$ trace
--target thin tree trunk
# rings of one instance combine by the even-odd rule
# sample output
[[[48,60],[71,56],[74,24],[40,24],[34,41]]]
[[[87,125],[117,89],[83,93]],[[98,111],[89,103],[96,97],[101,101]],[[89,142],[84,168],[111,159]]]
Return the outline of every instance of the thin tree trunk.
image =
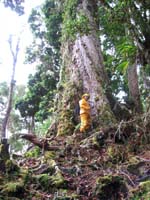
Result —
[[[4,119],[3,118],[2,129],[2,138],[6,138],[6,129],[8,121],[12,107],[12,103],[13,93],[14,87],[14,83],[12,80],[10,84],[9,94],[7,107]]]
[[[12,42],[12,38],[10,35],[9,42],[8,40],[9,45],[13,60],[13,65],[11,78],[9,90],[9,93],[7,106],[5,116],[3,120],[2,127],[2,135],[1,133],[2,138],[6,138],[6,132],[8,120],[12,109],[12,103],[14,90],[15,82],[14,78],[15,76],[15,70],[17,62],[18,52],[19,54],[19,49],[20,37],[18,40],[16,46],[15,53],[13,50]]]
[[[140,95],[138,82],[137,67],[136,61],[133,65],[128,67],[128,84],[130,96],[132,101],[134,102],[135,112],[140,113],[142,112],[142,106],[140,98]]]
[[[62,67],[60,81],[59,89],[60,91],[58,99],[59,100],[58,107],[58,113],[60,114],[58,118],[58,135],[65,134],[71,134],[74,128],[74,124],[72,120],[73,112],[74,107],[75,109],[75,102],[80,99],[83,93],[90,93],[90,100],[92,103],[92,120],[95,126],[101,126],[108,125],[114,122],[115,118],[112,112],[107,98],[105,94],[105,86],[108,82],[108,78],[104,69],[103,61],[98,34],[98,28],[93,15],[97,12],[97,9],[95,1],[87,0],[79,1],[79,2],[76,8],[77,15],[81,13],[88,18],[89,22],[88,25],[90,29],[89,33],[83,35],[79,33],[76,35],[76,39],[72,42],[68,39],[62,46]]]
[[[31,133],[35,133],[35,120],[33,115],[31,118],[30,127],[30,131]]]

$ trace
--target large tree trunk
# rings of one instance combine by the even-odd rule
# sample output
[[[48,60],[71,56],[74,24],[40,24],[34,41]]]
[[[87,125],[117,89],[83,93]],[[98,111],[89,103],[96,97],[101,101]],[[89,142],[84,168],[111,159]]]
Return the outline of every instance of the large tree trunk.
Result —
[[[97,10],[96,2],[91,0],[82,0],[77,4],[76,11],[77,12],[76,16],[80,15],[81,12],[89,21],[87,25],[90,30],[87,34],[83,34],[77,33],[74,42],[69,39],[63,43],[62,48],[62,65],[59,89],[60,90],[58,100],[59,98],[58,109],[59,116],[58,121],[58,135],[65,134],[71,134],[74,128],[73,111],[77,102],[81,97],[83,93],[90,93],[90,100],[92,104],[92,120],[95,126],[100,126],[109,125],[115,121],[115,118],[112,112],[107,98],[106,97],[104,89],[108,83],[108,79],[106,73],[104,69],[103,61],[98,34],[98,27],[95,21],[94,16]]]
[[[129,89],[130,97],[134,104],[135,112],[137,113],[141,113],[142,111],[142,106],[140,98],[139,86],[138,82],[137,67],[136,61],[133,65],[128,67],[128,85]]]

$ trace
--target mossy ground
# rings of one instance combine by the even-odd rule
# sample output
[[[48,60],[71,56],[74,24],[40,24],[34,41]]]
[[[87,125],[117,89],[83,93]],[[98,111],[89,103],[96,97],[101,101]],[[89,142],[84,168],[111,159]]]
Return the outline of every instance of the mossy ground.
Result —
[[[131,137],[127,139],[125,144],[119,144],[113,139],[115,137],[109,138],[109,134],[103,138],[101,130],[96,132],[93,131],[82,134],[78,132],[71,136],[57,136],[51,141],[51,145],[59,146],[60,150],[57,152],[46,151],[45,153],[41,152],[37,158],[31,156],[29,164],[29,158],[26,158],[23,165],[19,167],[11,167],[12,160],[7,162],[8,168],[7,173],[0,173],[0,180],[1,185],[0,190],[0,197],[9,199],[26,200],[46,200],[50,199],[52,200],[56,199],[83,200],[97,200],[99,199],[104,200],[113,199],[120,200],[118,199],[134,200],[149,199],[150,192],[149,185],[150,181],[149,177],[150,151],[149,143],[140,144],[138,147],[141,151],[132,151],[130,147]],[[35,168],[35,160],[36,160],[38,164]],[[112,132],[113,137],[117,132]],[[136,139],[135,134],[134,136],[134,142]]]

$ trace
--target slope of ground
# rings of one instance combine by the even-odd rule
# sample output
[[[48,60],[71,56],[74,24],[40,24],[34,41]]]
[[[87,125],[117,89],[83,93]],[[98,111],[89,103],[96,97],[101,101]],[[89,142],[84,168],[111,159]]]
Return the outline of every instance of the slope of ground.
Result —
[[[94,130],[87,133],[82,134],[78,132],[73,134],[72,136],[65,136],[53,137],[50,139],[46,138],[49,147],[58,147],[53,150],[40,149],[38,157],[35,157],[35,152],[37,148],[33,148],[26,153],[26,158],[19,158],[16,160],[7,160],[6,164],[7,166],[5,172],[1,170],[0,179],[0,199],[3,200],[53,200],[139,200],[150,200],[150,137],[148,124],[143,129],[135,127],[128,122],[125,123],[121,122],[118,126],[102,129],[96,132]]]

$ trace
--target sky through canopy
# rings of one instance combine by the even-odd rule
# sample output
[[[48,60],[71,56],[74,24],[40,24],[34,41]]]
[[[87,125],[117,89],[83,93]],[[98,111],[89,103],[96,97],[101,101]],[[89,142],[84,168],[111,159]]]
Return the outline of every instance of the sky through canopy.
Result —
[[[13,41],[15,45],[17,39],[18,39],[19,35],[21,35],[20,49],[18,57],[18,62],[17,62],[15,78],[17,84],[26,84],[28,77],[29,74],[34,72],[35,67],[33,66],[35,65],[30,65],[24,64],[25,54],[25,50],[28,45],[32,43],[32,34],[29,27],[28,22],[28,18],[31,12],[32,8],[39,6],[43,3],[43,0],[31,0],[33,1],[26,0],[24,5],[25,7],[25,13],[23,16],[19,16],[14,12],[9,9],[4,7],[3,4],[0,4],[0,28],[1,26],[0,36],[0,82],[6,81],[9,82],[10,80],[12,69],[12,57],[10,53],[9,45],[8,44],[8,40],[10,35],[13,35]]]

